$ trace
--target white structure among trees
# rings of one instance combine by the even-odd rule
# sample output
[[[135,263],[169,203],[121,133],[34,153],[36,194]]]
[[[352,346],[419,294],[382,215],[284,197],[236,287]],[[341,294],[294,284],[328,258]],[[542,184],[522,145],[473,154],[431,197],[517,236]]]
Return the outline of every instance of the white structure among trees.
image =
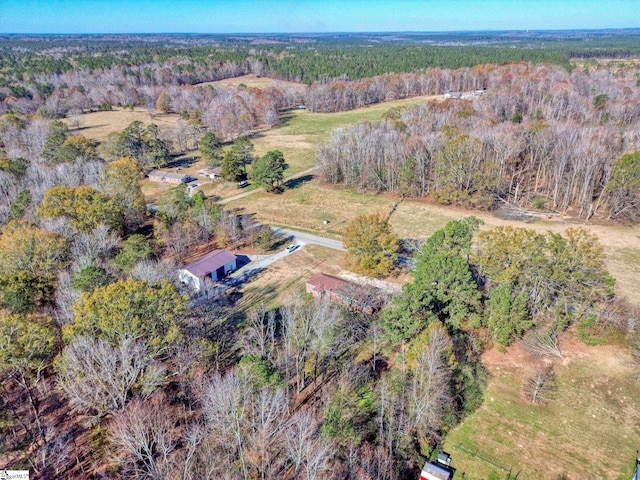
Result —
[[[211,252],[197,260],[184,266],[178,273],[180,281],[188,285],[196,291],[200,291],[204,286],[205,278],[209,276],[213,282],[218,281],[229,273],[237,269],[237,265],[236,256],[227,250],[219,249]]]

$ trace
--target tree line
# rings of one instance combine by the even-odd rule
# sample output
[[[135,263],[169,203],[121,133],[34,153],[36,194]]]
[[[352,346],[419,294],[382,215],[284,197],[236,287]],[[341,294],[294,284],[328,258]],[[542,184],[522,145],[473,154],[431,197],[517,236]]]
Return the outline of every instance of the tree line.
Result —
[[[310,82],[332,78],[360,79],[390,72],[411,72],[430,67],[452,69],[486,63],[501,63],[511,61],[529,61],[535,63],[553,63],[569,67],[568,58],[624,58],[638,54],[637,35],[633,32],[582,32],[580,36],[563,33],[518,33],[511,35],[502,33],[494,35],[489,33],[433,35],[427,34],[396,34],[392,37],[374,34],[283,36],[273,35],[269,36],[179,35],[112,35],[99,37],[71,36],[60,35],[43,37],[14,36],[0,39],[0,84],[7,86],[24,80],[34,87],[47,85],[32,79],[37,74],[61,74],[76,70],[94,71],[108,69],[120,65],[131,67],[144,66],[150,73],[154,64],[160,63],[177,75],[194,75],[202,65],[232,63],[239,65],[259,62],[263,72],[271,76],[304,82]]]
[[[486,92],[479,96],[430,102],[389,111],[382,122],[361,124],[335,130],[329,141],[320,147],[316,162],[324,181],[377,191],[391,191],[410,196],[435,198],[438,202],[489,208],[507,204],[540,210],[544,214],[571,212],[584,218],[603,212],[611,218],[637,219],[639,166],[636,153],[640,148],[636,134],[640,99],[632,78],[621,78],[599,72],[591,73],[577,69],[570,74],[554,67],[513,65],[485,70]]]

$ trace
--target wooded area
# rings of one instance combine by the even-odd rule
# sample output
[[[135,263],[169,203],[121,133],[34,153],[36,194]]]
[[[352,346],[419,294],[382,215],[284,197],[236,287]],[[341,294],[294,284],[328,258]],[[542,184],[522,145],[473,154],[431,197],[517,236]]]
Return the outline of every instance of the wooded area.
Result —
[[[456,87],[462,92],[483,85],[487,90],[478,95],[413,106],[389,112],[385,121],[373,124],[360,124],[334,131],[331,140],[321,147],[317,161],[322,177],[330,183],[377,191],[390,191],[409,196],[430,197],[441,203],[491,208],[505,204],[537,209],[546,214],[571,212],[587,219],[598,213],[613,218],[637,219],[637,183],[639,163],[635,160],[640,144],[638,134],[640,100],[635,71],[620,75],[576,69],[571,73],[555,67],[516,64],[502,67],[478,67],[467,72],[458,72]],[[624,163],[624,180],[617,172]]]
[[[31,470],[33,478],[284,479],[414,480],[425,460],[440,452],[449,432],[482,406],[488,375],[481,356],[495,346],[501,351],[518,341],[532,358],[563,356],[559,335],[570,328],[588,343],[622,343],[638,355],[637,308],[616,296],[599,239],[583,227],[569,228],[561,234],[508,226],[483,229],[475,216],[452,221],[425,238],[398,238],[388,221],[391,213],[370,212],[345,223],[346,268],[371,276],[406,275],[402,287],[385,291],[369,287],[343,293],[349,301],[335,302],[305,294],[299,277],[286,300],[274,306],[268,293],[249,307],[239,308],[238,293],[216,295],[210,283],[201,295],[190,292],[176,280],[179,265],[212,248],[282,249],[285,241],[247,212],[228,207],[183,183],[161,191],[150,206],[140,185],[146,173],[200,157],[230,183],[248,178],[273,196],[296,185],[284,183],[288,158],[276,147],[256,156],[252,139],[303,107],[308,115],[349,110],[385,101],[455,91],[465,98],[444,98],[389,110],[382,121],[338,128],[317,152],[317,170],[324,183],[487,210],[504,205],[539,211],[541,216],[564,214],[598,221],[631,222],[640,219],[640,70],[569,66],[567,57],[584,51],[570,37],[553,49],[498,46],[422,45],[406,39],[369,49],[370,38],[357,36],[342,38],[328,37],[263,45],[247,39],[196,36],[188,47],[172,37],[88,39],[81,47],[74,37],[0,38],[0,336],[0,464]],[[73,117],[88,111],[145,107],[150,115],[180,115],[172,125],[133,122],[99,142],[86,138]],[[552,402],[553,369],[540,369],[519,387],[527,404]],[[305,83],[277,83],[264,88],[196,84],[251,72]],[[633,35],[609,43],[607,54],[623,56],[637,52]]]

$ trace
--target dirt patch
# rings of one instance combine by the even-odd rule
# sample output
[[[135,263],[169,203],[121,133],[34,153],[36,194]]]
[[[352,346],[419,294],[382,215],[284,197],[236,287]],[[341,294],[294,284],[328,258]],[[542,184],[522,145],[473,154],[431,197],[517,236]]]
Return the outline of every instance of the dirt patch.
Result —
[[[620,348],[616,346],[589,346],[580,340],[575,328],[559,334],[558,341],[563,358],[549,357],[542,359],[532,357],[523,347],[521,341],[516,342],[502,351],[495,347],[483,353],[482,362],[491,373],[506,369],[533,369],[542,365],[551,363],[565,366],[575,360],[591,356],[604,359],[611,363],[612,368],[616,362]]]

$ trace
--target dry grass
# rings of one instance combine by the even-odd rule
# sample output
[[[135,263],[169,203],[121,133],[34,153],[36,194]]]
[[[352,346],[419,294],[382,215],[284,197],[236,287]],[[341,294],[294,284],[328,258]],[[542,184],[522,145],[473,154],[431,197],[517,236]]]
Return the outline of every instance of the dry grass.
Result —
[[[252,140],[255,145],[257,154],[261,155],[272,149],[280,149],[284,154],[290,166],[286,174],[290,174],[309,168],[313,165],[318,144],[328,139],[333,129],[353,124],[359,122],[380,120],[385,112],[394,107],[415,104],[434,99],[442,99],[442,96],[426,96],[409,99],[393,101],[377,104],[350,111],[333,113],[316,113],[298,110],[287,113],[283,118],[282,124],[274,128],[256,135]]]
[[[257,218],[268,223],[284,224],[321,232],[330,236],[341,236],[345,224],[360,214],[376,212],[390,212],[398,199],[390,195],[375,195],[363,193],[340,187],[323,186],[316,181],[311,181],[278,195],[261,192],[229,203],[229,208],[242,208],[248,212],[256,214]],[[530,228],[540,232],[562,232],[577,224],[564,221],[540,221],[529,223],[513,220],[503,220],[490,213],[436,205],[419,200],[404,200],[397,207],[390,220],[395,232],[402,238],[426,238],[449,221],[474,215],[485,222],[482,228],[491,228],[503,225]],[[607,254],[607,266],[617,280],[616,289],[617,293],[628,297],[634,303],[640,296],[640,226],[594,225],[588,224],[582,226],[598,236]],[[323,225],[323,219],[331,220],[328,226]]]
[[[246,311],[263,304],[272,307],[282,304],[295,289],[302,288],[306,280],[318,272],[336,274],[340,272],[345,256],[340,252],[314,245],[305,245],[304,247],[270,265],[249,282],[240,288],[242,297],[234,308],[238,310]]]
[[[193,85],[194,86],[207,86],[205,85],[228,87],[236,87],[242,85],[244,85],[249,88],[263,88],[280,85],[296,87],[304,87],[304,85],[299,83],[273,79],[268,77],[259,77],[253,74],[246,75],[209,82],[205,82]]]
[[[444,447],[453,456],[453,465],[469,479],[505,478],[507,472],[499,467],[510,469],[522,480],[552,479],[565,472],[571,480],[630,478],[637,447],[640,443],[640,432],[637,427],[640,417],[640,388],[637,382],[637,371],[630,366],[627,352],[615,346],[587,347],[567,333],[560,341],[566,358],[555,362],[556,390],[552,399],[547,405],[533,405],[523,399],[522,387],[526,379],[537,367],[518,346],[510,347],[505,355],[493,350],[485,355],[484,362],[491,374],[483,405],[448,435]]]
[[[146,124],[155,123],[162,129],[174,125],[180,117],[176,114],[163,114],[157,113],[152,116],[146,109],[140,108],[136,108],[132,110],[120,108],[115,108],[111,111],[104,111],[87,113],[77,116],[64,119],[62,120],[71,127],[72,132],[80,134],[90,139],[101,141],[107,138],[108,135],[113,132],[120,132],[136,120],[141,121]],[[79,122],[79,128],[74,127],[75,121]]]
[[[350,190],[338,187],[330,188],[319,185],[316,181],[311,181],[278,195],[262,192],[228,203],[228,208],[241,208],[250,213],[255,213],[257,218],[268,223],[290,225],[305,229],[319,231],[330,236],[342,234],[344,226],[357,215],[374,211],[389,212],[392,202],[388,197],[357,193]],[[326,218],[331,222],[325,226],[322,221]]]

